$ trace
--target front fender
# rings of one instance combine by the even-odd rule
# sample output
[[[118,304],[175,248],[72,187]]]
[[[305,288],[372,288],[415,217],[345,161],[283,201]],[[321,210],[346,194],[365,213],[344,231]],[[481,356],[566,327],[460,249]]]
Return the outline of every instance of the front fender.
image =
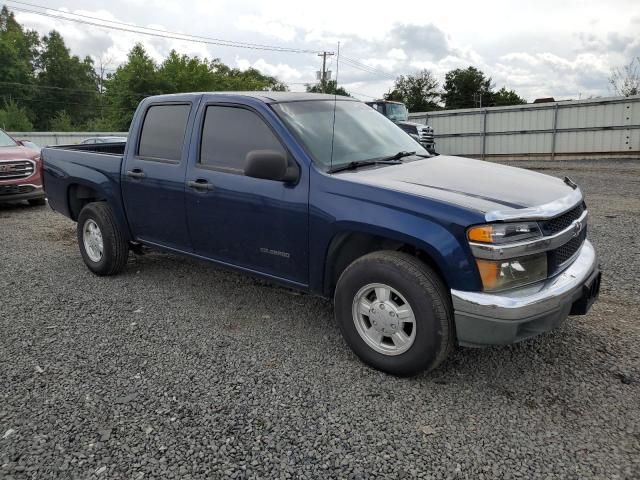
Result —
[[[466,237],[466,227],[479,221],[478,214],[433,200],[367,186],[352,184],[338,185],[339,180],[329,179],[336,183],[328,190],[312,191],[310,205],[310,281],[313,290],[321,289],[324,284],[325,262],[333,239],[345,233],[362,233],[409,245],[426,253],[439,269],[449,288],[472,291],[481,289],[480,280]],[[337,191],[343,187],[348,187],[349,191]],[[319,179],[318,185],[324,180]]]

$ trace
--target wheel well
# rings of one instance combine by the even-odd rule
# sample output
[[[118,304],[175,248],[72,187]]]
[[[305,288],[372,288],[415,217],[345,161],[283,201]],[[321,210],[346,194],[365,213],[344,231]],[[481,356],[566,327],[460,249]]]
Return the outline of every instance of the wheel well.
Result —
[[[379,236],[362,233],[352,232],[337,235],[332,241],[328,251],[325,268],[324,283],[324,293],[328,298],[332,297],[339,278],[343,271],[355,260],[369,253],[382,250],[391,250],[404,252],[420,259],[439,275],[446,287],[447,281],[440,268],[429,254],[425,251],[407,243]]]
[[[101,199],[97,191],[90,187],[82,185],[74,184],[69,187],[68,194],[69,210],[71,218],[75,221],[77,221],[80,212],[85,205],[97,201]]]

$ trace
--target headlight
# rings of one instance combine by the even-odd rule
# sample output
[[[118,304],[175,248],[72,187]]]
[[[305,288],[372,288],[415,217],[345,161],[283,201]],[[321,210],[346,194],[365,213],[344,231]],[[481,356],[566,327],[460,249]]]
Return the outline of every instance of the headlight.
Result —
[[[536,222],[522,222],[518,223],[503,223],[487,225],[483,225],[470,228],[467,233],[468,239],[473,242],[496,244],[502,244],[516,242],[541,237],[542,233]]]
[[[476,259],[477,266],[482,280],[483,287],[485,291],[497,291],[522,286],[546,279],[547,275],[547,258],[546,253],[538,254],[502,260],[494,260]]]

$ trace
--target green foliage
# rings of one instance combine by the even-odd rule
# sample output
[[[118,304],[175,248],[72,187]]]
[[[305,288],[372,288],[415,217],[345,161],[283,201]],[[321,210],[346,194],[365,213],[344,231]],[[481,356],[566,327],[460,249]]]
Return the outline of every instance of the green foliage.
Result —
[[[39,71],[36,82],[37,89],[31,106],[35,116],[36,127],[45,128],[61,109],[66,111],[74,120],[78,124],[82,124],[95,115],[98,96],[97,79],[93,66],[93,61],[88,57],[82,60],[75,55],[71,55],[61,35],[57,31],[53,31],[42,39],[42,50],[38,59]]]
[[[104,98],[105,102],[101,107],[102,113],[106,115],[114,129],[120,131],[127,130],[137,106],[142,99],[147,96],[159,94],[164,92],[162,81],[157,71],[157,66],[141,44],[136,44],[129,53],[126,63],[118,67],[115,73],[109,76],[105,83],[106,91]],[[174,93],[168,91],[165,93]]]
[[[324,93],[337,95],[348,96],[352,96],[342,87],[337,85],[337,80],[330,80],[325,83],[324,87],[321,82],[314,85],[306,84],[306,91],[312,93]]]
[[[67,112],[63,110],[59,110],[61,111],[56,112],[52,119],[50,120],[49,125],[49,130],[56,132],[66,132],[75,130],[71,118]]]
[[[11,99],[4,102],[4,106],[0,111],[0,128],[6,130],[19,131],[24,132],[33,130],[33,125],[30,120],[26,109],[13,100]]]
[[[6,99],[11,98],[28,103],[31,99],[32,91],[30,87],[35,79],[34,72],[36,67],[37,51],[39,40],[37,33],[33,31],[25,31],[20,24],[16,21],[13,13],[4,5],[0,11],[0,96]]]
[[[383,96],[385,100],[399,101],[404,103],[410,112],[422,112],[442,109],[438,103],[440,95],[438,91],[439,84],[432,73],[425,69],[414,75],[400,76],[396,79],[393,89]]]
[[[525,104],[526,100],[519,96],[512,90],[507,90],[505,86],[495,93],[493,90],[492,79],[475,67],[471,66],[465,69],[456,69],[447,73],[445,77],[444,92],[442,96],[446,109],[475,108],[479,107],[502,106]]]
[[[107,117],[95,117],[87,122],[83,129],[89,132],[112,132],[118,130],[114,126],[111,118]]]
[[[507,90],[506,87],[502,87],[502,88],[493,94],[492,101],[492,106],[505,106],[525,104],[527,103],[525,99],[516,94],[516,92],[512,90]]]
[[[175,51],[171,51],[168,57],[158,67],[141,44],[136,44],[129,53],[127,62],[119,67],[113,75],[109,76],[105,84],[106,89],[105,102],[102,108],[112,130],[118,131],[127,130],[139,101],[146,96],[169,93],[208,91],[244,91],[267,90],[286,90],[286,86],[273,77],[264,75],[257,70],[251,68],[244,71],[226,66],[217,59],[211,61],[179,54]]]
[[[174,51],[158,66],[139,43],[129,52],[126,62],[106,78],[103,87],[91,58],[81,59],[70,52],[60,34],[54,30],[41,39],[35,31],[24,30],[6,6],[0,9],[0,101],[18,101],[21,107],[12,103],[11,110],[0,109],[5,118],[9,111],[20,116],[10,122],[3,117],[5,124],[33,125],[27,128],[67,130],[73,125],[77,129],[88,128],[95,131],[120,131],[127,130],[138,103],[146,96],[167,93],[206,91],[288,90],[286,85],[274,77],[266,75],[253,68],[242,70],[225,65],[218,59],[210,60],[181,55]]]
[[[445,75],[444,91],[442,98],[445,104],[445,109],[449,109],[472,108],[481,106],[489,106],[492,98],[492,82],[491,78],[487,78],[483,72],[472,66],[465,69],[456,69],[449,72]]]

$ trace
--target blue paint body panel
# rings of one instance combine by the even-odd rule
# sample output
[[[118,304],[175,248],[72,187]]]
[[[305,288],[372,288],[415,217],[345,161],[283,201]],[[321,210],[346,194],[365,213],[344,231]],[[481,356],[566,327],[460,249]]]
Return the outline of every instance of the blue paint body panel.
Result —
[[[249,94],[187,94],[153,97],[143,100],[135,114],[123,155],[104,154],[65,148],[47,148],[43,150],[45,189],[52,208],[74,219],[70,198],[70,189],[88,188],[113,208],[118,222],[131,240],[260,275],[283,284],[320,294],[325,294],[328,254],[335,239],[350,233],[364,233],[411,246],[426,253],[436,265],[450,288],[469,291],[481,291],[480,278],[464,234],[470,225],[484,223],[484,213],[494,208],[524,208],[562,196],[569,189],[560,180],[531,172],[468,159],[444,156],[422,159],[400,165],[329,174],[319,169],[305,150],[270,107],[278,98],[267,91]],[[292,185],[205,168],[198,164],[203,119],[206,106],[211,104],[239,106],[251,110],[265,121],[299,167],[299,180]],[[174,162],[160,162],[138,157],[136,153],[145,112],[149,106],[168,102],[190,103],[191,107],[181,159]],[[187,182],[197,180],[208,181],[213,190],[201,192],[187,187]],[[143,179],[130,178],[127,171],[144,171]]]

